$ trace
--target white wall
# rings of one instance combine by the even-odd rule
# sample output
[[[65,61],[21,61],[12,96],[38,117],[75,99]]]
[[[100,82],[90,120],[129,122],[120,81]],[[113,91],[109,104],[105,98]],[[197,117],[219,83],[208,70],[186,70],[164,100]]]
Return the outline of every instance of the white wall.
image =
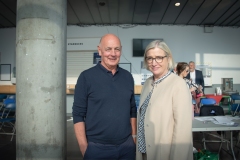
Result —
[[[174,60],[178,62],[182,61],[189,62],[191,59],[197,63],[210,63],[212,68],[212,84],[221,84],[221,78],[234,78],[233,81],[236,84],[240,84],[240,63],[236,63],[238,58],[240,58],[240,28],[230,28],[214,27],[212,33],[204,33],[204,28],[199,26],[179,26],[153,25],[151,26],[137,26],[130,28],[125,28],[114,26],[92,26],[88,27],[68,26],[67,29],[67,35],[68,39],[75,38],[98,38],[107,33],[113,33],[119,36],[122,42],[123,50],[123,55],[120,62],[125,63],[132,62],[132,72],[134,76],[136,84],[140,84],[141,78],[139,74],[141,71],[140,64],[143,59],[140,57],[132,57],[132,38],[162,38],[169,46],[174,56]],[[13,69],[15,65],[15,43],[16,31],[14,27],[10,29],[0,29],[0,42],[1,64],[11,64]],[[12,83],[4,81],[0,81],[0,84]],[[93,45],[91,50],[95,50],[98,46]]]
[[[240,63],[236,63],[236,57],[240,57],[240,44],[239,46],[240,38],[240,28],[230,28],[214,27],[212,33],[204,33],[204,28],[199,26],[177,26],[155,25],[153,26],[138,26],[130,28],[124,29],[120,27],[114,26],[104,26],[100,27],[94,26],[88,27],[68,26],[67,34],[68,38],[89,37],[87,38],[100,37],[107,33],[113,33],[119,36],[122,42],[123,50],[123,55],[120,62],[123,63],[128,63],[128,61],[132,63],[132,72],[134,76],[136,84],[140,84],[141,78],[139,74],[141,73],[140,63],[143,59],[140,57],[132,57],[132,38],[148,38],[152,39],[157,38],[162,38],[168,45],[173,53],[174,59],[177,62],[183,61],[188,62],[192,60],[200,64],[210,63],[212,68],[212,84],[221,84],[221,78],[233,78],[235,84],[240,84]]]

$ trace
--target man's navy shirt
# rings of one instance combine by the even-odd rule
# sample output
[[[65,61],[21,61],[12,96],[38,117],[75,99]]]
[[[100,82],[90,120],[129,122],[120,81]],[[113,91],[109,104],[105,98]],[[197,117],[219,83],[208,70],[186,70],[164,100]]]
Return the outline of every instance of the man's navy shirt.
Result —
[[[130,118],[136,118],[136,107],[134,95],[134,83],[132,75],[127,71],[119,67],[118,66],[117,71],[114,75],[109,71],[102,66],[100,62],[95,66],[82,72],[79,77],[76,85],[75,90],[73,108],[73,120],[74,124],[80,122],[85,122],[85,126],[87,139],[90,143],[91,142],[106,144],[120,144],[127,140],[132,131],[130,122]]]

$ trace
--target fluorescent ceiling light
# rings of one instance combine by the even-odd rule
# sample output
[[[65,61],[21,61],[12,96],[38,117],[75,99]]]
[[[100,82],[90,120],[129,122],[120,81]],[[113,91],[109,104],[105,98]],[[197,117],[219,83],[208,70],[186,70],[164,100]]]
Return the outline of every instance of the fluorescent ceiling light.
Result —
[[[176,7],[180,6],[180,4],[178,1],[176,4],[175,2],[175,6],[178,6]]]

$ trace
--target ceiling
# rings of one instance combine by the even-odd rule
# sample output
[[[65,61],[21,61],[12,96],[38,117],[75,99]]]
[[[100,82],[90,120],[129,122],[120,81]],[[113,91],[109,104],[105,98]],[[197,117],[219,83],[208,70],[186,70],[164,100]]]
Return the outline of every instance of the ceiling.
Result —
[[[240,0],[67,0],[67,25],[78,25],[82,26],[89,25],[120,25],[124,24],[133,25],[186,25],[209,26],[236,27],[240,27]],[[16,0],[0,0],[0,28],[16,27]],[[180,1],[180,6],[176,7],[175,3]]]

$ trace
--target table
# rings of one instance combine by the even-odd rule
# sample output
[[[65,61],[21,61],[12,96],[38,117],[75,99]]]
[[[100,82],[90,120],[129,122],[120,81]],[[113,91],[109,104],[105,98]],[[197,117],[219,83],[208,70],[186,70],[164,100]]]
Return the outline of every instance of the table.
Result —
[[[232,126],[222,125],[214,124],[213,122],[209,122],[205,123],[202,121],[200,121],[196,119],[194,119],[192,125],[192,132],[200,132],[217,131],[229,131],[230,133],[230,146],[233,157],[234,160],[236,160],[236,159],[233,149],[233,135],[232,131],[240,131],[240,119],[236,120],[232,120],[237,123],[238,123],[238,126]],[[213,117],[215,116],[210,116],[207,118]]]

